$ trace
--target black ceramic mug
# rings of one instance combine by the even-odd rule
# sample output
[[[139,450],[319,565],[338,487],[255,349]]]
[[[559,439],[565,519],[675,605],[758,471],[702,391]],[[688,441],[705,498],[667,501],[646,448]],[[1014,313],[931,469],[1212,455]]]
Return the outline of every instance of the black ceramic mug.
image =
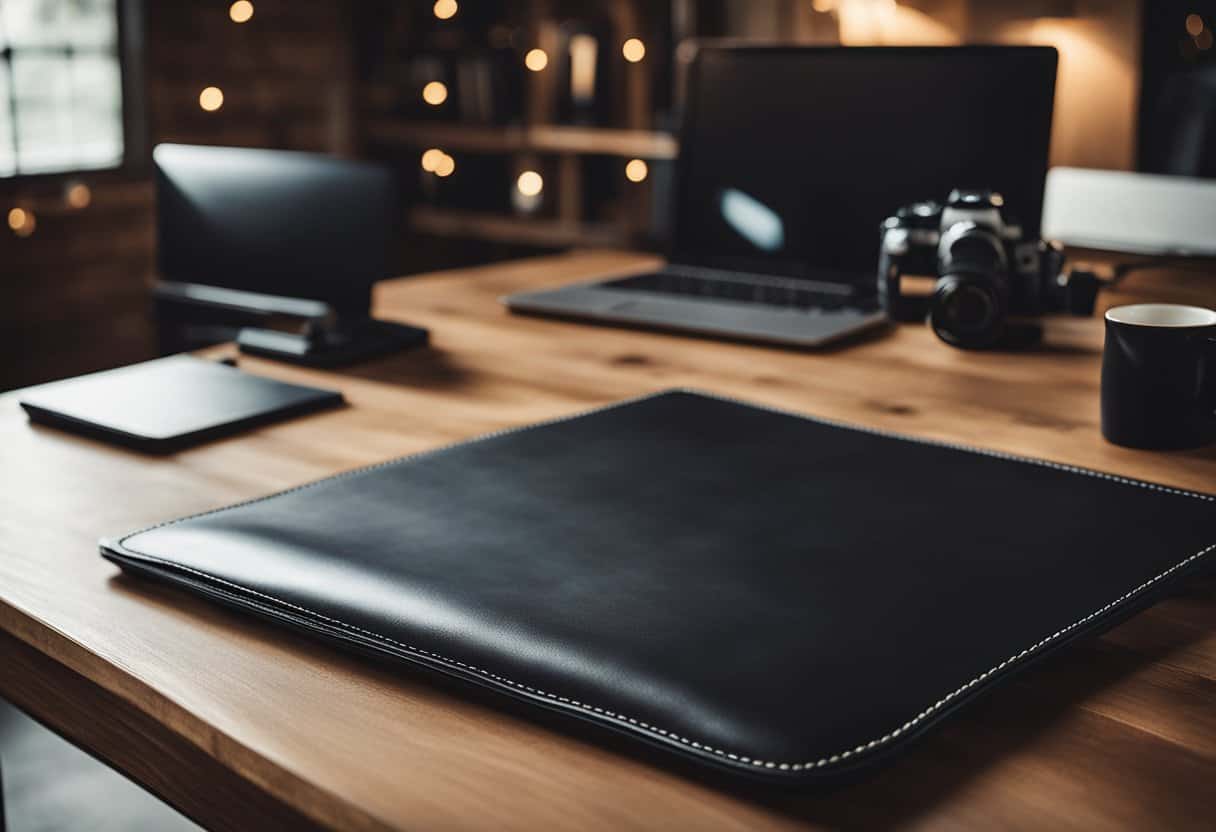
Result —
[[[1106,338],[1103,358],[1101,388],[1101,420],[1103,435],[1112,443],[1136,448],[1175,449],[1196,447],[1216,441],[1216,311],[1199,307],[1167,304],[1140,304],[1112,308],[1105,313]]]

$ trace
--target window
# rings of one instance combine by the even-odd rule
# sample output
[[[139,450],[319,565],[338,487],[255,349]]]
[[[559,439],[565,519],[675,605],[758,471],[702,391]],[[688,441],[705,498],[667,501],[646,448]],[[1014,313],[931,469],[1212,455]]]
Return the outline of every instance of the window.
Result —
[[[122,83],[119,53],[118,0],[0,0],[0,177],[114,168],[123,161]]]

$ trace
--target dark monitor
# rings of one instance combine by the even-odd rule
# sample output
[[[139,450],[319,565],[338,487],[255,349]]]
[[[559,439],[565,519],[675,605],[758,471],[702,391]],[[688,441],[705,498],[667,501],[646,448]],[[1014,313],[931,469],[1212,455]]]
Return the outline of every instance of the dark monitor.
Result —
[[[678,171],[678,191],[673,259],[679,262],[792,275],[872,278],[877,264],[880,222],[903,204],[924,199],[944,200],[953,187],[991,188],[1004,194],[1006,210],[1019,218],[1030,234],[1038,231],[1047,169],[1057,58],[1053,47],[781,47],[700,49],[692,69]]]
[[[154,149],[159,283],[153,288],[162,320],[204,316],[203,331],[214,332],[217,316],[243,328],[234,334],[243,352],[317,366],[337,366],[426,344],[426,329],[371,317],[371,286],[389,275],[388,254],[392,235],[400,228],[394,175],[379,166],[313,154],[257,149],[161,144]],[[305,322],[300,331],[286,331],[269,325],[285,317]]]
[[[324,301],[342,317],[366,317],[369,312],[371,285],[389,275],[388,254],[392,236],[398,227],[397,198],[393,174],[379,166],[312,154],[260,149],[160,144],[153,151],[157,199],[158,267],[162,280],[229,288],[264,294]]]

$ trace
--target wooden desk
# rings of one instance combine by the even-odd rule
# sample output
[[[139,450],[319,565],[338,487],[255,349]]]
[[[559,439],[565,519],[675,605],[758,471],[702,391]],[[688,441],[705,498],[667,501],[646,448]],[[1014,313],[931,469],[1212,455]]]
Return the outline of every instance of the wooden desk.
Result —
[[[695,386],[833,418],[1038,456],[1200,490],[1216,490],[1216,450],[1147,454],[1107,445],[1097,431],[1097,402],[1101,328],[1098,320],[1056,320],[1043,350],[1022,355],[966,353],[942,346],[924,327],[909,326],[849,347],[813,354],[509,316],[495,299],[504,292],[612,272],[640,263],[636,255],[568,255],[399,281],[378,288],[378,313],[431,326],[435,347],[340,373],[313,372],[247,358],[241,364],[252,372],[343,388],[352,405],[165,458],[148,458],[27,424],[12,394],[0,397],[0,693],[209,826],[246,829],[309,824],[353,829],[722,827],[743,829],[839,826],[1212,828],[1216,796],[1216,582],[1199,582],[1105,636],[1071,648],[968,709],[870,781],[823,795],[728,789],[665,768],[627,744],[536,723],[510,708],[422,672],[379,666],[161,587],[125,578],[96,555],[98,537],[302,483],[340,470],[670,386]],[[1009,523],[1033,522],[1010,505]]]

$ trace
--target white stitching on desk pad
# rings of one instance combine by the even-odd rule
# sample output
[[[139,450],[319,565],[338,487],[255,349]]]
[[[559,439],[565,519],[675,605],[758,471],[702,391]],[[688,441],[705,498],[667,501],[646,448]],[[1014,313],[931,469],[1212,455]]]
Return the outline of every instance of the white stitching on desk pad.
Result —
[[[126,545],[131,538],[163,527],[254,504],[333,481],[518,432],[550,426],[654,398],[672,392],[684,392],[832,426],[891,438],[971,452],[1003,459],[1057,469],[1175,495],[1216,503],[1216,496],[1168,487],[1092,470],[965,445],[922,438],[819,418],[703,391],[682,388],[657,392],[550,420],[500,430],[482,436],[341,473],[269,495],[153,525],[121,537],[118,545],[150,560],[269,601],[346,630],[384,641],[407,651],[449,664],[502,684],[589,713],[600,715],[636,726],[693,749],[756,768],[786,771],[803,771],[827,767],[882,746],[904,734],[989,677],[1074,630],[1216,549],[1215,543],[1186,558],[1100,608],[1000,662],[949,693],[895,729],[873,740],[817,760],[793,763],[768,761],[726,751],[616,712],[536,688],[446,656],[419,648],[186,566],[138,550]]]

